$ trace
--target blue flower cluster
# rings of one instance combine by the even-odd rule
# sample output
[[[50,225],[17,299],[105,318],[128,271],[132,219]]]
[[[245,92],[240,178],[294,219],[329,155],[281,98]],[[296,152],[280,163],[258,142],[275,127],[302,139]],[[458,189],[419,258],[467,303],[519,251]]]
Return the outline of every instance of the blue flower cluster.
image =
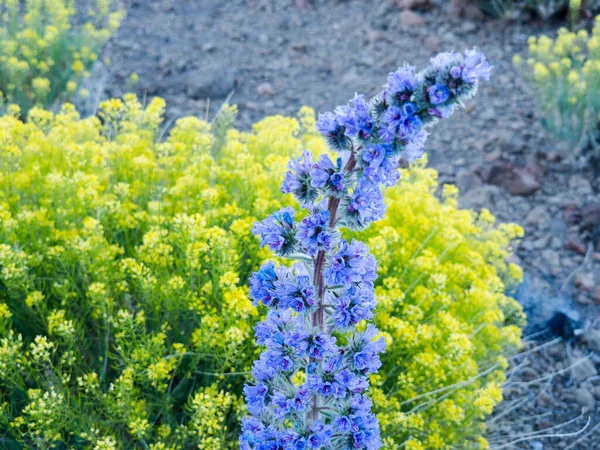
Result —
[[[244,388],[249,414],[242,422],[241,450],[376,450],[382,446],[377,419],[371,411],[372,404],[368,397],[369,375],[377,372],[381,365],[380,355],[387,345],[371,323],[376,305],[374,283],[377,277],[377,263],[364,243],[354,240],[349,242],[341,237],[339,228],[362,229],[385,215],[382,187],[395,185],[400,177],[398,169],[401,158],[411,161],[422,156],[427,135],[426,128],[440,119],[448,117],[460,102],[474,94],[479,78],[489,79],[490,67],[483,54],[469,49],[465,54],[443,53],[431,59],[430,66],[420,73],[407,64],[390,74],[383,91],[369,102],[358,94],[345,106],[319,116],[317,128],[325,137],[331,149],[340,153],[334,162],[325,154],[315,163],[309,150],[290,162],[281,190],[294,195],[309,213],[297,224],[293,208],[284,208],[254,226],[253,231],[275,254],[301,261],[289,267],[266,263],[250,278],[250,295],[254,305],[264,305],[268,310],[265,320],[255,326],[257,344],[266,347],[252,368],[254,381]]]

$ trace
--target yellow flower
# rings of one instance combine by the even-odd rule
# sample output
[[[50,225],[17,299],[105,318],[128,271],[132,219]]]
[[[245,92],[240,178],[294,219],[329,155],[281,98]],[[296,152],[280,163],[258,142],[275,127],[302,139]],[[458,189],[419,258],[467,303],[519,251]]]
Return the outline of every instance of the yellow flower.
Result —
[[[534,75],[537,81],[543,81],[549,77],[550,73],[545,65],[541,63],[536,63],[534,67]]]

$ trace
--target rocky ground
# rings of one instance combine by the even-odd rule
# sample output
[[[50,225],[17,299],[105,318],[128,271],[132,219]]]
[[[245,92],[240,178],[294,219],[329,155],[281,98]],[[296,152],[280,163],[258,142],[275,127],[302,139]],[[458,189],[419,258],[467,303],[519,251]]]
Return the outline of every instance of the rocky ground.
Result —
[[[439,171],[441,183],[456,183],[462,191],[461,204],[466,207],[490,209],[500,220],[521,223],[527,232],[516,251],[516,260],[525,268],[525,281],[516,294],[529,312],[530,322],[525,353],[515,355],[510,380],[506,388],[507,400],[490,421],[490,438],[494,448],[547,449],[600,449],[600,353],[600,318],[594,322],[600,311],[600,176],[584,162],[562,158],[534,112],[532,96],[510,62],[514,53],[524,54],[528,35],[555,32],[558,23],[497,21],[482,17],[477,8],[463,6],[461,1],[405,0],[279,0],[128,0],[128,15],[117,36],[108,44],[105,54],[113,63],[100,76],[105,82],[101,96],[119,96],[127,91],[130,74],[139,73],[140,82],[132,89],[142,96],[161,96],[167,100],[169,121],[185,115],[211,115],[232,91],[240,111],[238,125],[243,128],[269,114],[294,114],[302,104],[323,112],[345,102],[357,91],[371,95],[380,89],[388,73],[407,60],[422,67],[434,52],[477,46],[485,52],[495,67],[492,81],[484,84],[475,100],[463,111],[436,128],[427,145],[431,165]],[[563,332],[565,340],[547,331],[549,318],[559,310],[567,314],[570,328],[585,328],[584,336],[575,337]],[[589,421],[585,431],[573,435]]]

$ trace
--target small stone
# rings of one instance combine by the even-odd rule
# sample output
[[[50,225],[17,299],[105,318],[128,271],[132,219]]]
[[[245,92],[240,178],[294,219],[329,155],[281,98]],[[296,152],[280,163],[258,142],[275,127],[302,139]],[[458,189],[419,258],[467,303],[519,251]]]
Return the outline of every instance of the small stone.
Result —
[[[209,98],[225,98],[235,88],[236,82],[235,74],[231,68],[225,68],[220,70],[196,72],[192,73],[188,78],[187,85],[187,94],[194,99]]]
[[[524,221],[525,224],[530,225],[544,226],[550,219],[550,215],[546,211],[546,209],[542,206],[536,206],[528,213]]]
[[[503,187],[509,191],[513,195],[527,196],[532,194],[540,188],[540,184],[530,169],[518,165],[506,159],[502,159],[483,165],[476,169],[477,173],[486,183]]]
[[[544,450],[544,444],[540,441],[531,441],[530,440],[529,445],[532,450]]]
[[[495,150],[491,152],[486,154],[485,156],[485,160],[489,162],[491,162],[499,160],[502,156],[502,152],[499,150]]]
[[[587,412],[595,410],[595,399],[592,393],[587,389],[584,388],[574,389],[573,398],[576,403]]]
[[[474,188],[469,191],[464,195],[459,197],[459,204],[460,208],[467,208],[479,210],[483,208],[492,208],[495,204],[495,200],[499,194],[497,187],[483,185],[482,186]]]
[[[406,28],[419,27],[423,26],[425,23],[423,18],[418,14],[410,10],[405,10],[400,13],[399,18],[401,26]]]
[[[539,376],[538,371],[537,373],[534,369],[527,367],[520,371],[520,378],[525,381],[527,382],[532,381],[538,378]]]
[[[432,4],[430,0],[395,0],[397,7],[401,9],[421,9],[423,10],[431,8]]]
[[[575,286],[580,289],[587,291],[591,291],[595,286],[594,277],[592,273],[579,272],[575,275],[574,282]]]
[[[572,239],[569,239],[565,244],[565,248],[576,253],[580,255],[585,255],[587,251],[586,247],[580,242]]]
[[[466,19],[473,21],[479,21],[483,19],[485,17],[483,13],[478,5],[470,4],[465,7],[463,11],[463,14]]]
[[[581,340],[586,344],[589,349],[595,352],[600,352],[600,330],[590,329],[583,332],[581,336]]]
[[[592,303],[592,299],[588,296],[584,294],[580,294],[575,297],[576,304],[577,303],[583,305],[588,305]]]
[[[272,96],[276,94],[275,89],[274,89],[272,84],[268,82],[267,82],[259,84],[256,88],[256,93],[261,96]]]
[[[597,375],[598,374],[593,362],[588,359],[586,359],[577,363],[573,368],[574,379],[576,383],[580,383],[588,379]]]
[[[548,407],[552,402],[552,398],[546,393],[542,391],[541,390],[536,397],[536,405],[539,406],[544,407]]]
[[[595,303],[599,303],[600,305],[600,286],[595,286],[592,292],[592,298]]]
[[[600,386],[595,386],[592,390],[593,393],[596,399],[600,400]]]
[[[432,52],[436,52],[439,50],[440,42],[439,38],[435,36],[430,36],[426,38],[424,43],[428,50]]]
[[[465,34],[469,34],[474,32],[477,30],[477,26],[472,22],[468,20],[464,22],[463,23],[460,28],[460,32],[464,33]]]
[[[582,208],[581,212],[582,222],[582,226],[586,228],[592,228],[596,226],[600,225],[600,202],[595,202],[597,203],[592,203],[587,205]]]
[[[569,186],[572,190],[576,191],[581,194],[588,194],[592,193],[592,189],[590,184],[588,180],[586,180],[583,176],[579,175],[572,175],[569,180]]]
[[[476,187],[482,186],[482,182],[480,178],[470,171],[462,169],[463,170],[459,170],[456,176],[456,185],[459,189],[461,193],[465,193]]]

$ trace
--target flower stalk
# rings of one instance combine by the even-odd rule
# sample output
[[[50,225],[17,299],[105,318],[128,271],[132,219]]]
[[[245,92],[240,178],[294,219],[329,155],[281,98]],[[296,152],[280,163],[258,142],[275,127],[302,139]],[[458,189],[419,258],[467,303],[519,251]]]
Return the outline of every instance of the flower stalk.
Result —
[[[284,208],[254,226],[254,233],[279,256],[302,261],[289,267],[267,262],[250,279],[250,295],[255,305],[263,304],[269,309],[265,320],[255,327],[257,343],[266,347],[252,370],[254,382],[244,388],[250,416],[244,419],[240,445],[242,450],[291,449],[376,450],[382,446],[377,419],[371,411],[372,402],[368,397],[369,375],[377,372],[381,365],[380,356],[387,344],[370,322],[376,306],[374,283],[377,277],[377,263],[363,242],[343,240],[340,229],[362,230],[385,215],[382,188],[392,186],[398,181],[400,157],[412,161],[422,156],[428,126],[450,115],[461,102],[475,93],[479,78],[489,78],[490,67],[482,53],[471,50],[464,54],[444,53],[432,58],[430,67],[419,73],[407,65],[390,74],[384,90],[368,103],[362,95],[355,95],[350,104],[319,116],[317,127],[338,157],[335,163],[325,154],[314,164],[309,150],[291,162],[282,186],[282,192],[293,194],[308,214],[297,224],[293,207]]]

